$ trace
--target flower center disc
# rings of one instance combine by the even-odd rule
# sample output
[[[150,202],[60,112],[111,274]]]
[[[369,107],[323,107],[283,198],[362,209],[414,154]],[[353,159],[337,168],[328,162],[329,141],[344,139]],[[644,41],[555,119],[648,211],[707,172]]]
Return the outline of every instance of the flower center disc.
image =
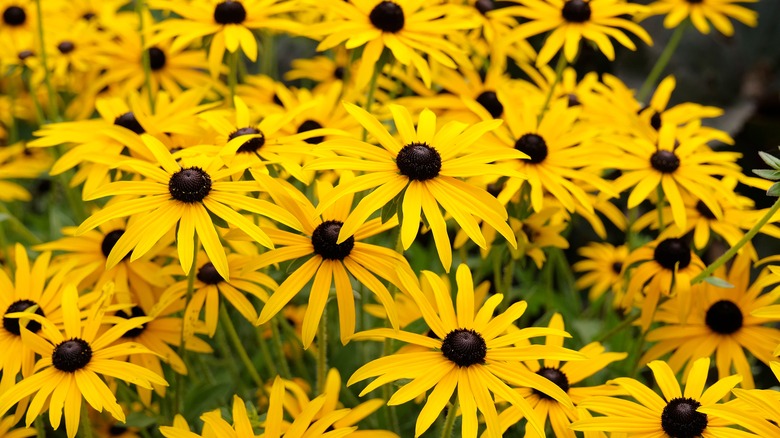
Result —
[[[75,50],[75,45],[73,42],[69,41],[64,41],[59,43],[57,47],[58,51],[62,54],[66,54],[70,53]]]
[[[476,364],[484,364],[487,351],[485,339],[477,332],[470,329],[456,329],[447,334],[442,343],[441,351],[446,358],[455,363],[460,367],[467,367]]]
[[[245,127],[237,130],[228,136],[228,141],[229,141],[241,136],[252,135],[259,135],[261,136],[250,139],[245,142],[237,149],[237,153],[254,153],[262,147],[265,143],[265,137],[261,131],[253,127]]]
[[[743,323],[743,314],[739,307],[731,301],[727,300],[720,300],[711,305],[706,314],[705,322],[714,332],[726,335],[734,333],[742,327]]]
[[[107,258],[114,247],[125,231],[124,229],[117,229],[109,232],[105,235],[101,244],[101,251],[103,255]],[[129,255],[129,254],[125,256],[125,260]]]
[[[214,266],[211,262],[207,262],[202,266],[199,269],[196,276],[197,279],[202,282],[209,285],[215,285],[220,283],[224,281],[224,279],[218,272]]]
[[[210,176],[199,167],[193,167],[182,169],[173,174],[170,178],[168,188],[173,199],[187,203],[193,203],[202,201],[207,196],[211,189],[212,184]]]
[[[662,173],[672,173],[678,169],[680,165],[680,159],[671,151],[663,150],[659,150],[652,155],[650,161],[652,167]]]
[[[225,25],[226,24],[239,24],[245,21],[246,17],[246,10],[240,1],[227,0],[216,5],[213,17],[215,22]]]
[[[148,51],[150,63],[150,68],[154,71],[161,70],[165,66],[166,62],[166,55],[162,50],[157,47],[150,47]]]
[[[128,112],[119,116],[115,119],[114,124],[125,128],[130,130],[139,135],[145,133],[145,129],[143,128],[135,117],[133,112]]]
[[[131,310],[131,314],[128,315],[128,313],[122,310],[117,311],[115,314],[117,316],[126,319],[137,317],[142,317],[146,316],[145,312],[138,306],[134,306]],[[146,327],[146,325],[144,324],[140,326],[127,331],[121,336],[124,338],[135,338],[142,334]]]
[[[561,371],[557,368],[549,367],[542,367],[536,373],[554,383],[561,389],[567,393],[570,387],[568,379],[566,375]],[[533,392],[543,398],[552,400],[552,397],[536,389],[533,389]]]
[[[423,181],[434,178],[439,175],[441,169],[442,163],[440,154],[433,148],[424,143],[410,143],[402,148],[399,152],[396,158],[396,164],[401,174],[413,180]]]
[[[623,267],[623,263],[621,262],[614,262],[611,266],[612,271],[617,275],[619,275],[622,271]]]
[[[24,9],[18,6],[9,6],[3,13],[3,20],[7,25],[12,26],[19,26],[24,24],[26,20],[26,13]]]
[[[92,357],[92,350],[89,344],[81,338],[73,338],[62,342],[56,346],[52,355],[52,363],[55,368],[61,371],[72,373],[86,366],[90,361]]]
[[[564,5],[562,11],[562,15],[565,20],[572,23],[582,23],[588,21],[591,17],[591,9],[588,0],[568,0]]]
[[[385,32],[396,33],[403,29],[405,22],[405,17],[401,6],[391,1],[384,0],[375,6],[369,14],[369,20],[375,27]]]
[[[495,5],[494,0],[477,0],[475,4],[476,9],[483,15],[485,15],[489,12],[495,9]]]
[[[10,305],[4,314],[19,312],[22,312],[37,304],[30,300],[18,300]],[[11,318],[3,316],[3,327],[9,332],[20,337],[21,334],[21,330],[18,318]],[[36,321],[28,320],[26,327],[31,332],[36,333],[41,329],[41,325]],[[44,313],[39,306],[34,313],[45,317]]]
[[[548,149],[545,141],[540,135],[529,133],[524,135],[516,141],[515,148],[529,156],[529,162],[536,164],[543,162],[548,155]]]
[[[666,406],[662,412],[661,419],[662,429],[668,436],[676,438],[696,438],[701,436],[702,432],[706,429],[708,422],[707,415],[696,411],[697,408],[701,406],[699,402],[690,398],[673,398]]]
[[[684,269],[691,263],[691,252],[690,248],[682,239],[676,238],[670,238],[660,242],[654,251],[654,260],[666,269],[673,270],[679,262],[678,269]]]
[[[494,118],[499,118],[503,112],[504,108],[500,101],[499,101],[495,92],[491,91],[483,91],[475,100],[482,105],[491,115]],[[486,0],[489,1],[493,0]]]
[[[323,129],[322,125],[316,121],[310,119],[303,122],[297,129],[297,133],[301,133],[306,132],[317,129]],[[319,136],[306,139],[304,141],[310,144],[319,144],[324,140],[324,136]]]
[[[354,237],[351,236],[339,244],[336,244],[343,222],[333,220],[329,220],[318,225],[312,234],[312,243],[315,253],[326,259],[333,260],[342,260],[350,254],[355,242]]]

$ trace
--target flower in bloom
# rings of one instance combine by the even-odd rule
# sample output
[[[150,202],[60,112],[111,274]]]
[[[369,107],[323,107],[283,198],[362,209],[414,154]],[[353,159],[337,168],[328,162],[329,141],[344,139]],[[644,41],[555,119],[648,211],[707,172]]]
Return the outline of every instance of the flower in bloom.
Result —
[[[680,321],[684,324],[688,316],[692,301],[691,286],[691,279],[705,268],[704,264],[683,239],[679,238],[668,238],[655,241],[641,247],[631,253],[626,259],[623,266],[624,272],[635,264],[640,263],[632,272],[621,305],[626,308],[634,304],[637,291],[643,292],[645,296],[641,300],[641,316],[640,321],[642,329],[646,330],[649,326],[661,296],[677,295],[680,301],[679,310]]]
[[[507,35],[506,40],[511,41],[527,38],[547,31],[551,31],[537,57],[536,65],[546,65],[562,47],[565,57],[570,63],[574,61],[579,52],[580,41],[584,39],[594,42],[604,55],[612,61],[615,57],[615,49],[609,37],[616,39],[620,44],[632,50],[636,50],[636,46],[624,31],[632,33],[648,44],[653,44],[649,34],[637,24],[623,17],[630,17],[644,10],[643,6],[621,0],[516,0],[521,6],[513,6],[500,10],[499,13],[508,14],[525,18],[529,21],[519,26]]]
[[[611,291],[616,302],[621,302],[624,279],[622,275],[623,267],[628,254],[628,249],[627,245],[614,246],[608,243],[600,243],[592,242],[577,251],[584,259],[575,263],[573,267],[574,271],[584,274],[576,281],[576,287],[581,290],[589,288],[589,299],[594,302],[607,291]]]
[[[279,197],[276,202],[302,220],[304,235],[276,229],[265,229],[266,233],[281,247],[257,256],[244,267],[245,271],[299,258],[303,263],[290,273],[264,305],[257,323],[262,324],[268,321],[282,309],[313,278],[308,304],[303,323],[302,341],[305,349],[311,344],[330,293],[331,284],[335,284],[336,300],[338,304],[341,340],[345,343],[354,332],[356,317],[353,288],[350,279],[351,275],[372,292],[385,309],[394,328],[398,326],[398,316],[391,294],[377,277],[401,287],[395,270],[402,269],[411,274],[411,269],[403,256],[393,250],[362,241],[398,225],[397,219],[393,218],[384,223],[378,218],[362,223],[355,233],[339,244],[337,239],[352,206],[352,194],[342,197],[318,215],[310,201],[299,193],[290,197]],[[321,181],[318,185],[320,195],[325,196],[334,189],[328,184]],[[267,184],[274,184],[269,176],[255,175],[259,180],[268,180]],[[348,181],[348,177],[342,176],[342,181]]]
[[[567,394],[554,383],[544,377],[517,365],[518,361],[539,359],[552,360],[581,360],[585,356],[557,345],[530,345],[519,347],[513,345],[531,337],[549,335],[568,337],[567,332],[552,328],[525,328],[507,332],[509,328],[525,311],[527,304],[523,301],[513,304],[504,312],[493,318],[493,313],[504,297],[499,294],[493,295],[478,310],[475,306],[472,276],[467,265],[460,265],[456,272],[457,292],[455,309],[446,285],[437,275],[426,270],[422,273],[432,287],[435,297],[436,307],[424,296],[415,279],[399,271],[404,290],[414,298],[431,332],[430,336],[386,328],[374,329],[358,333],[353,338],[392,338],[420,347],[408,353],[397,353],[377,359],[359,368],[349,380],[348,385],[373,377],[378,377],[366,386],[361,395],[385,384],[402,379],[411,379],[388,400],[389,406],[404,403],[433,388],[416,422],[415,436],[420,436],[431,426],[457,389],[457,398],[462,415],[462,437],[476,438],[479,425],[477,411],[481,412],[485,419],[488,436],[500,437],[500,424],[492,393],[514,405],[528,421],[528,427],[544,437],[544,425],[527,400],[505,383],[532,388],[551,397],[569,408],[574,408]]]
[[[353,235],[372,213],[382,208],[400,194],[402,199],[397,202],[403,214],[401,225],[401,242],[404,249],[408,249],[418,234],[422,213],[431,229],[439,256],[445,270],[449,271],[452,259],[452,250],[445,223],[439,204],[450,214],[469,237],[482,248],[488,247],[477,220],[483,220],[503,235],[512,246],[516,248],[516,239],[507,222],[508,215],[504,207],[489,193],[460,179],[474,176],[519,174],[491,164],[493,161],[523,158],[525,154],[513,149],[474,147],[481,138],[501,124],[501,120],[491,120],[477,123],[471,126],[452,121],[437,129],[435,114],[429,110],[422,111],[416,128],[409,112],[403,107],[396,105],[389,106],[402,141],[397,141],[374,116],[354,105],[345,103],[347,109],[380,144],[381,148],[349,138],[328,141],[321,144],[321,148],[334,151],[341,155],[334,158],[318,158],[305,167],[317,170],[339,169],[361,171],[365,174],[338,186],[321,200],[317,208],[318,213],[343,196],[373,188],[372,192],[363,198],[345,220],[336,243],[340,244]]]
[[[324,7],[331,16],[321,24],[313,26],[309,31],[310,35],[325,36],[316,49],[323,52],[344,42],[348,50],[363,46],[362,60],[355,79],[358,88],[362,88],[368,83],[383,50],[388,49],[399,63],[412,66],[417,70],[426,86],[431,86],[431,68],[428,60],[424,59],[421,53],[445,67],[455,69],[459,65],[470,65],[470,61],[460,49],[446,38],[449,34],[476,27],[478,23],[467,16],[473,11],[458,5],[447,2],[429,5],[409,0],[374,0],[352,3],[339,0],[325,0],[318,3],[318,7]]]
[[[563,364],[558,360],[545,359],[541,361],[537,360],[529,360],[523,362],[531,371],[551,381],[570,396],[575,408],[570,407],[535,389],[529,388],[522,388],[515,390],[526,398],[534,409],[540,419],[549,420],[556,437],[575,437],[569,425],[578,419],[579,415],[576,408],[581,401],[593,396],[616,395],[621,393],[618,387],[610,385],[586,386],[574,386],[589,377],[603,370],[613,362],[624,359],[627,353],[606,352],[604,347],[597,341],[584,346],[578,351],[588,358]],[[498,417],[503,432],[522,418],[524,414],[514,406],[509,406]],[[564,327],[563,318],[556,312],[547,327],[563,331]],[[557,335],[547,335],[545,345],[561,347],[565,337]],[[526,340],[518,343],[518,346],[532,345]]]
[[[186,275],[191,270],[195,248],[195,235],[199,238],[207,255],[222,278],[229,279],[228,261],[219,236],[208,213],[212,213],[240,229],[264,246],[272,248],[274,244],[259,227],[235,210],[240,209],[267,216],[294,228],[300,228],[299,221],[288,212],[270,202],[244,195],[248,191],[261,191],[259,184],[237,181],[219,181],[232,173],[217,159],[193,159],[193,163],[177,162],[160,141],[150,136],[144,136],[143,141],[158,161],[159,166],[140,160],[129,160],[122,162],[121,166],[143,176],[142,180],[112,182],[95,191],[91,197],[96,198],[112,195],[135,195],[134,197],[117,202],[97,212],[82,223],[76,234],[81,234],[112,219],[128,216],[141,216],[138,220],[130,223],[111,251],[106,262],[109,269],[116,265],[132,250],[131,260],[135,260],[151,249],[162,236],[178,225],[177,242],[179,261]]]
[[[749,26],[756,27],[758,14],[752,10],[738,4],[741,3],[754,3],[759,0],[658,0],[648,5],[647,11],[637,18],[666,14],[664,21],[665,28],[674,28],[680,25],[686,18],[690,18],[694,26],[699,32],[707,35],[710,31],[710,23],[720,32],[728,37],[734,34],[734,27],[728,18],[733,18]]]
[[[673,371],[677,372],[685,365],[685,377],[689,373],[695,359],[714,356],[719,377],[724,377],[735,371],[744,377],[742,387],[750,389],[754,387],[753,373],[744,350],[768,365],[772,359],[771,352],[780,342],[780,330],[771,326],[772,322],[780,320],[780,315],[762,317],[752,314],[776,303],[780,296],[779,277],[764,270],[751,283],[751,261],[747,253],[742,252],[734,260],[729,270],[720,269],[713,276],[727,280],[733,287],[724,288],[705,282],[694,286],[691,293],[697,297],[692,302],[685,323],[680,320],[680,300],[674,298],[659,306],[654,320],[662,322],[662,326],[647,333],[646,340],[656,342],[639,361],[644,363],[671,353],[668,362]],[[772,292],[763,294],[763,290],[773,286]]]
[[[656,382],[663,394],[663,398],[646,386],[634,379],[623,377],[610,381],[620,386],[637,401],[630,401],[615,397],[594,397],[585,400],[579,405],[593,411],[604,414],[604,416],[580,420],[572,424],[572,428],[577,431],[598,431],[616,433],[624,433],[634,437],[644,436],[684,438],[704,437],[723,438],[738,436],[752,437],[757,435],[739,432],[732,426],[733,422],[715,415],[705,413],[701,410],[722,406],[717,403],[725,396],[742,380],[742,376],[736,375],[722,378],[705,390],[710,362],[709,358],[703,358],[696,361],[693,366],[683,393],[674,374],[668,364],[662,361],[654,361],[649,364]],[[764,422],[758,419],[744,419],[738,425],[748,427],[753,423]]]
[[[135,354],[153,354],[148,349],[136,343],[128,342],[111,345],[125,333],[150,320],[144,317],[132,318],[117,324],[99,334],[103,321],[104,306],[111,291],[106,291],[93,304],[83,317],[78,305],[78,293],[72,285],[65,288],[62,297],[64,332],[43,316],[30,312],[18,312],[11,315],[20,318],[20,326],[28,317],[27,326],[37,323],[40,327],[40,336],[24,327],[20,327],[23,342],[41,357],[36,366],[36,372],[20,381],[0,395],[0,415],[4,415],[12,406],[24,398],[34,394],[27,410],[26,420],[28,427],[40,413],[48,408],[51,425],[55,430],[60,427],[64,409],[65,424],[68,438],[74,438],[78,429],[83,399],[97,411],[108,410],[116,420],[125,422],[125,415],[108,386],[100,379],[99,375],[117,378],[148,389],[152,389],[152,384],[167,385],[166,381],[159,375],[141,366],[115,359]]]

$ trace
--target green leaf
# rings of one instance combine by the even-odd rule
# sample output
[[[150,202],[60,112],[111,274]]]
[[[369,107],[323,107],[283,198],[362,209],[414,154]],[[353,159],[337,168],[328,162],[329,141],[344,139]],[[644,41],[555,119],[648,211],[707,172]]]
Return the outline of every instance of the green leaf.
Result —
[[[780,171],[773,170],[767,169],[755,169],[754,168],[753,173],[763,178],[771,180],[780,180]]]
[[[717,277],[711,276],[704,279],[704,281],[713,285],[714,286],[722,288],[734,288],[735,286],[723,279]]]
[[[780,183],[775,183],[768,189],[767,194],[769,196],[776,197],[780,197]]]
[[[757,152],[761,158],[767,165],[776,170],[780,170],[780,159],[770,154],[766,153],[762,151]]]

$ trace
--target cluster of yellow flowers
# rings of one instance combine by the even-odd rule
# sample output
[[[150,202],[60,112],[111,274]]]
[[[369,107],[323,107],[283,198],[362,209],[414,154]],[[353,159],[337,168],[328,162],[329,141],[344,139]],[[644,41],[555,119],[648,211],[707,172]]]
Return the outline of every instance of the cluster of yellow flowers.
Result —
[[[441,436],[671,437],[675,438],[780,436],[780,391],[763,389],[778,382],[754,371],[765,365],[779,378],[780,270],[750,244],[757,232],[780,238],[780,201],[763,211],[735,190],[740,184],[780,195],[780,159],[763,154],[770,168],[753,177],[738,165],[730,135],[703,123],[724,111],[690,102],[674,104],[675,77],[660,77],[687,29],[734,34],[732,19],[755,27],[758,14],[744,5],[758,0],[656,0],[649,5],[617,0],[320,0],[0,0],[0,139],[0,437],[59,436],[306,438]],[[614,60],[620,50],[653,44],[641,22],[659,14],[674,34],[638,92],[613,75],[582,71],[577,64],[582,53]],[[571,234],[591,243],[569,249]],[[358,398],[382,387],[382,396],[362,401]],[[708,379],[713,358],[717,379]]]

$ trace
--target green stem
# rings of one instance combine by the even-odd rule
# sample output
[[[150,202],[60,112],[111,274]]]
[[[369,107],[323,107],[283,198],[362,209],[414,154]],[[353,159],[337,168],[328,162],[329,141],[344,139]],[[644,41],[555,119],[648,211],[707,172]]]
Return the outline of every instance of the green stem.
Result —
[[[758,222],[733,246],[725,253],[717,259],[703,271],[691,280],[692,285],[698,283],[704,280],[712,274],[717,269],[734,257],[742,247],[752,240],[752,239],[760,230],[763,226],[767,224],[770,220],[780,209],[780,198],[778,198],[772,206]]]
[[[375,100],[375,93],[377,88],[378,78],[388,61],[391,52],[387,49],[384,49],[377,62],[374,67],[374,71],[370,80],[367,95],[365,110],[370,113]],[[367,139],[368,131],[364,127],[362,140],[364,141]]]
[[[34,423],[36,431],[36,437],[39,438],[46,438],[46,430],[43,421],[42,417],[39,414],[39,416],[35,418]]]
[[[140,41],[142,52],[142,60],[141,58],[144,74],[145,86],[151,110],[154,112],[155,106],[151,80],[151,64],[149,51],[146,47],[144,21],[145,0],[134,0],[135,11],[138,16],[139,22],[138,33],[139,31]]]
[[[187,285],[185,305],[189,304],[194,292],[194,282],[196,274],[197,258],[199,247],[199,239],[196,233],[193,239],[193,255],[187,279]],[[172,417],[180,412],[182,406],[183,384],[184,377],[177,373],[174,382],[175,387],[174,392],[174,396],[172,400],[173,407],[172,412]],[[186,340],[184,334],[184,321],[182,321],[181,340],[179,347],[179,355],[186,364]]]
[[[229,339],[233,346],[234,350],[238,353],[239,357],[248,371],[250,376],[261,392],[264,392],[263,380],[260,376],[253,362],[249,356],[237,332],[230,316],[228,313],[225,305],[220,305],[220,321],[226,330]]]
[[[637,313],[626,317],[626,318],[617,325],[611,329],[607,332],[595,339],[595,342],[603,343],[604,342],[613,336],[619,333],[631,325],[641,317],[641,313]]]
[[[43,11],[41,5],[41,0],[35,0],[37,11],[37,30],[40,46],[40,56],[44,71],[44,81],[47,89],[49,110],[51,119],[57,122],[61,120],[57,103],[57,97],[51,79],[51,74],[49,68],[48,59],[44,35],[43,18]]]
[[[328,316],[327,301],[322,313],[318,330],[318,342],[317,371],[317,394],[324,394],[327,375],[328,364],[327,361],[328,339],[328,331],[327,327],[328,321]]]
[[[262,39],[263,43],[262,46],[263,49],[261,67],[261,73],[275,80],[278,78],[278,71],[276,62],[277,58],[275,53],[274,36],[271,32],[263,32]]]
[[[283,344],[279,330],[277,317],[275,317],[271,320],[271,324],[272,336],[273,344],[277,352],[279,359],[279,370],[282,377],[289,380],[292,376],[288,365],[286,359],[284,351]]]
[[[677,27],[667,43],[665,48],[656,62],[647,78],[640,89],[637,100],[644,103],[650,95],[650,94],[680,43],[685,32],[689,25],[689,21],[687,19]]]
[[[81,419],[80,419],[82,438],[92,438],[93,436],[92,426],[89,417],[88,407],[86,401],[82,399],[81,413]]]
[[[561,53],[558,60],[555,71],[556,75],[554,82],[551,84],[547,94],[541,111],[538,117],[537,123],[541,123],[542,120],[548,108],[556,87],[560,82],[562,78],[563,73],[565,69],[568,64],[566,58],[563,53]]]
[[[228,64],[229,68],[228,77],[228,84],[230,95],[230,101],[231,105],[234,105],[234,98],[236,94],[236,88],[238,81],[238,68],[239,52],[237,51],[235,52],[230,52],[228,55]]]
[[[448,409],[448,411],[442,431],[441,438],[451,438],[454,425],[455,421],[457,417],[457,411],[459,406],[459,402],[457,396],[452,405]]]
[[[657,188],[657,195],[658,199],[656,205],[657,212],[658,216],[658,221],[659,223],[658,228],[659,234],[663,232],[665,228],[663,209],[664,209],[665,201],[664,192],[662,186],[659,184]]]
[[[257,332],[258,342],[264,362],[270,376],[274,376],[278,375],[278,371],[276,366],[271,355],[270,349],[267,344],[267,339],[263,338],[264,332],[263,327],[257,327]]]

